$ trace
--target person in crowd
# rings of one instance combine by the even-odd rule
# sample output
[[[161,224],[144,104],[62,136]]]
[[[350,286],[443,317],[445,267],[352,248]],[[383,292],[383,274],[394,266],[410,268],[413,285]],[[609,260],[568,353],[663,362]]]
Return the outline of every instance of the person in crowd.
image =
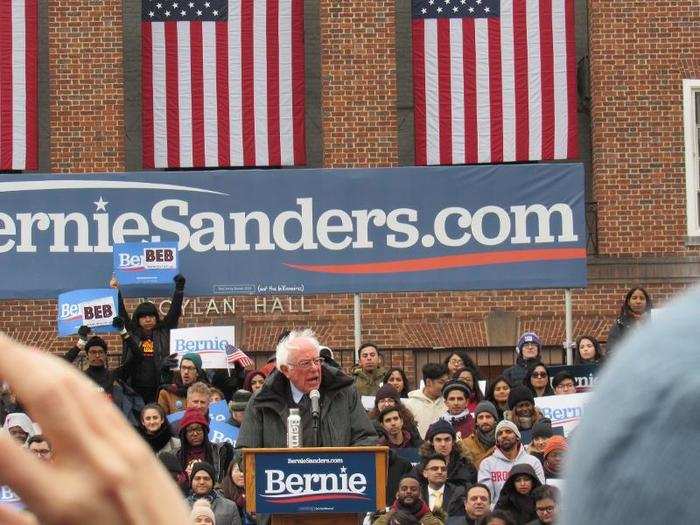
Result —
[[[481,525],[517,525],[517,524],[514,518],[509,512],[501,510],[495,510],[486,516]]]
[[[456,378],[462,370],[470,369],[478,379],[479,371],[477,366],[465,350],[456,350],[446,357],[443,362],[447,367],[450,378]],[[469,389],[473,389],[472,385]]]
[[[409,460],[399,455],[396,450],[397,449],[388,449],[388,465],[386,489],[386,494],[389,495],[396,494],[400,480],[406,475],[413,471],[413,466]]]
[[[495,432],[498,416],[496,407],[490,401],[482,401],[477,406],[475,410],[476,419],[473,432],[465,438],[462,439],[462,445],[469,453],[476,468],[478,469],[482,460],[493,452],[496,443]]]
[[[535,507],[537,519],[531,521],[526,525],[550,525],[558,522],[560,491],[555,487],[547,485],[543,485],[534,489],[531,496],[535,503]]]
[[[147,404],[141,411],[140,416],[140,423],[137,428],[138,432],[149,445],[154,453],[167,452],[171,452],[180,448],[181,444],[179,439],[173,436],[170,426],[166,418],[166,415],[162,407],[156,403]]]
[[[525,385],[529,388],[533,395],[533,397],[539,397],[555,395],[555,393],[550,383],[550,375],[544,363],[538,362],[529,369],[524,380]]]
[[[528,371],[541,357],[541,342],[539,336],[534,332],[525,332],[519,337],[516,347],[516,361],[514,365],[504,371],[503,375],[507,381],[512,386],[523,384]]]
[[[294,331],[278,345],[276,359],[278,370],[250,400],[237,441],[237,448],[260,447],[285,447],[287,442],[287,419],[290,408],[299,408],[302,422],[302,446],[351,446],[376,444],[377,436],[350,377],[338,369],[324,366],[319,354],[320,345],[313,331],[307,330]],[[320,393],[319,433],[315,435],[309,392],[317,389]]]
[[[228,423],[236,427],[240,428],[243,422],[247,406],[252,396],[252,392],[242,389],[240,389],[234,393],[232,399],[228,404],[231,415],[231,418]]]
[[[28,439],[26,443],[28,450],[41,460],[50,462],[53,461],[53,449],[48,439],[42,434],[35,434]]]
[[[566,438],[559,435],[555,435],[548,439],[543,451],[543,465],[545,476],[546,484],[560,486],[561,470],[564,456],[568,448],[568,444]]]
[[[467,403],[468,410],[473,414],[476,407],[484,398],[478,380],[478,376],[474,371],[469,368],[465,368],[459,372],[455,378],[463,382],[469,387],[470,393]]]
[[[575,376],[571,373],[565,370],[557,373],[552,380],[552,386],[556,395],[564,395],[577,393]]]
[[[542,465],[538,459],[527,452],[521,441],[520,431],[513,422],[505,420],[498,423],[496,430],[496,447],[491,455],[483,459],[480,465],[478,475],[478,481],[486,485],[492,495],[492,501],[498,501],[501,490],[507,479],[510,471],[514,465],[521,463],[527,463],[533,468],[540,483],[544,483],[545,477]]]
[[[418,435],[412,435],[409,431],[404,429],[404,423],[400,409],[396,406],[389,406],[381,411],[377,418],[382,428],[381,434],[377,444],[391,448],[419,448],[423,442]]]
[[[258,370],[253,370],[246,373],[242,389],[250,392],[254,393],[261,389],[264,384],[266,379],[266,375],[262,371]]]
[[[406,512],[402,511],[398,511],[392,515],[389,521],[389,525],[420,525],[420,520],[415,516]]]
[[[533,393],[522,384],[511,389],[508,401],[509,411],[504,414],[504,418],[515,423],[522,435],[522,442],[528,445],[531,441],[531,429],[533,425],[543,417],[540,411],[535,407]]]
[[[399,367],[390,367],[387,371],[382,379],[383,386],[389,384],[395,388],[399,394],[399,398],[407,398],[408,394],[411,390],[410,384],[403,368]]]
[[[645,289],[638,287],[634,287],[629,290],[626,295],[619,314],[607,336],[606,349],[606,355],[610,355],[616,346],[630,331],[634,327],[643,319],[648,315],[648,313],[653,307],[651,298]]]
[[[15,441],[21,445],[25,445],[28,439],[32,437],[35,433],[34,424],[26,413],[9,413],[4,422],[3,427]]]
[[[413,516],[417,519],[421,525],[444,525],[444,516],[441,512],[433,513],[425,502],[420,498],[420,484],[417,478],[412,475],[407,475],[400,480],[398,490],[395,496],[396,499],[389,510],[378,515],[372,522],[373,525],[386,525],[391,523],[392,517],[398,512],[404,512]]]
[[[407,408],[412,412],[416,421],[421,437],[425,437],[428,427],[439,418],[447,410],[442,395],[442,389],[447,382],[449,378],[446,365],[435,363],[427,363],[422,368],[422,373],[424,384],[423,389],[419,389],[409,392],[406,404]]]
[[[207,378],[203,370],[201,357],[199,354],[192,352],[183,355],[180,360],[179,373],[175,375],[173,383],[161,389],[158,395],[158,403],[168,415],[185,409],[186,399],[188,388],[196,382],[206,382]]]
[[[256,521],[253,515],[249,514],[246,510],[245,477],[238,464],[233,460],[229,465],[225,476],[220,485],[221,492],[224,497],[234,502],[241,517],[242,525],[255,525]]]
[[[542,463],[544,459],[543,456],[544,449],[548,439],[554,435],[552,428],[551,419],[543,417],[534,424],[531,430],[531,434],[532,440],[530,444],[527,448],[528,453],[538,458]]]
[[[465,490],[464,486],[458,486],[447,482],[447,466],[445,458],[439,454],[434,454],[423,459],[419,466],[422,478],[420,478],[421,488],[421,496],[432,512],[441,512],[448,517],[453,509],[459,510],[463,506],[462,502],[464,498]]]
[[[197,382],[190,386],[187,390],[185,405],[185,409],[194,408],[200,410],[204,416],[208,418],[209,410],[210,387],[206,384],[202,382]]]
[[[442,394],[447,408],[446,412],[441,415],[441,418],[451,424],[455,430],[458,441],[472,433],[474,426],[474,419],[467,406],[467,402],[471,395],[470,389],[465,382],[458,379],[452,379],[446,383],[442,390]]]
[[[8,414],[13,413],[23,412],[25,411],[18,402],[16,396],[8,384],[2,383],[0,386],[0,421],[4,422]]]
[[[210,405],[214,404],[223,400],[225,400],[225,396],[221,390],[215,387],[210,387],[209,390],[209,403]]]
[[[320,348],[319,354],[324,360],[324,362],[327,366],[335,368],[340,369],[342,368],[339,362],[334,359],[334,354],[331,348],[322,345]]]
[[[183,496],[187,497],[189,495],[190,491],[189,485],[180,485],[179,481],[181,476],[182,476],[183,470],[182,466],[177,456],[171,452],[162,452],[158,454],[158,458],[170,475],[172,479],[179,487],[182,492]]]
[[[532,466],[526,463],[521,463],[513,466],[501,491],[494,509],[504,510],[510,512],[515,518],[517,525],[524,525],[537,517],[534,499],[532,496],[532,490],[542,485],[537,476]]]
[[[381,385],[383,376],[386,372],[385,368],[381,367],[379,353],[376,345],[372,343],[363,343],[358,350],[359,360],[359,364],[352,371],[352,375],[354,379],[356,388],[359,395],[374,396]]]
[[[192,508],[190,516],[191,522],[195,525],[216,525],[216,518],[212,510],[210,502],[203,498],[199,498],[192,504]]]
[[[214,473],[212,477],[215,483],[220,482],[224,475],[229,464],[233,457],[233,450],[229,443],[214,444],[209,441],[209,424],[207,418],[197,408],[191,408],[186,410],[181,422],[179,435],[181,447],[174,451],[183,469],[183,473],[177,481],[182,485],[186,485],[190,479],[193,464],[200,462],[205,462],[212,466]]]
[[[599,341],[595,337],[588,335],[584,335],[577,339],[573,357],[575,365],[602,364],[604,358]]]
[[[206,499],[210,504],[215,517],[215,523],[220,524],[241,525],[241,519],[235,503],[214,489],[216,478],[214,467],[207,462],[197,462],[192,467],[189,479],[191,493],[187,500],[191,507],[197,499]]]
[[[464,509],[462,513],[450,514],[445,525],[480,525],[489,512],[491,504],[491,498],[489,490],[484,484],[479,483],[475,483],[468,488],[462,505]]]
[[[498,376],[493,381],[489,382],[486,391],[486,400],[490,401],[496,407],[498,414],[497,420],[499,421],[503,419],[505,413],[508,409],[508,398],[511,390],[511,386],[507,379],[503,376]]]
[[[477,471],[472,462],[467,451],[461,447],[460,443],[456,439],[456,435],[452,425],[441,419],[431,425],[426,434],[426,440],[420,448],[419,452],[422,458],[428,457],[437,453],[443,456],[447,463],[447,481],[454,485],[466,487],[477,480]],[[416,477],[420,480],[420,472],[416,469]]]
[[[367,415],[374,424],[377,434],[381,436],[384,430],[378,419],[379,413],[386,408],[391,407],[397,407],[403,422],[403,430],[407,431],[411,434],[412,439],[422,441],[414,420],[413,413],[403,405],[395,388],[389,384],[384,384],[376,393],[374,407]]]
[[[170,367],[168,360],[170,352],[170,330],[177,328],[182,311],[182,303],[184,295],[185,279],[183,275],[179,274],[174,277],[175,289],[167,315],[161,320],[156,305],[150,302],[144,302],[138,305],[130,317],[127,311],[120,291],[119,294],[119,317],[124,320],[127,329],[143,357],[135,366],[131,378],[131,387],[141,396],[145,403],[155,402],[158,391],[163,365]],[[122,364],[130,360],[129,349],[124,347],[122,357]],[[110,283],[111,287],[118,289],[120,285],[114,276]]]

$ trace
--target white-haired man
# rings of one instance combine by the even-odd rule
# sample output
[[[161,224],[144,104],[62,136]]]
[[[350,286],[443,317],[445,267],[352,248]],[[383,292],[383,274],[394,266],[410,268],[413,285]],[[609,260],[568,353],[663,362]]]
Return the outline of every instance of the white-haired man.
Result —
[[[377,437],[373,426],[367,416],[353,383],[353,379],[338,369],[325,366],[320,355],[320,345],[312,330],[293,331],[277,345],[276,362],[277,369],[258,392],[254,394],[248,404],[237,442],[237,448],[268,447],[285,447],[287,442],[287,420],[290,408],[299,408],[302,421],[302,446],[338,446],[371,445],[376,443]],[[318,436],[314,432],[310,401],[308,395],[313,390],[320,390],[320,414]]]

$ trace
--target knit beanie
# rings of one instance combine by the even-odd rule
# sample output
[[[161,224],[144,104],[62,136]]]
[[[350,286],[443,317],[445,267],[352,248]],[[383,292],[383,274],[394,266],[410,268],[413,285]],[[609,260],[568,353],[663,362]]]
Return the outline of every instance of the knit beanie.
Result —
[[[180,430],[181,436],[189,424],[199,424],[206,428],[205,434],[208,434],[209,428],[209,424],[206,418],[198,408],[188,408],[180,422]]]
[[[520,402],[525,401],[531,401],[534,405],[534,398],[532,393],[525,385],[519,385],[511,388],[508,398],[508,406],[510,410],[513,410],[516,405]]]
[[[531,433],[533,439],[538,438],[551,438],[553,435],[551,420],[548,418],[542,418],[535,423],[532,428]]]
[[[211,478],[214,483],[216,482],[216,477],[215,473],[214,468],[209,462],[201,461],[194,464],[191,470],[190,479],[190,484],[191,484],[197,472],[201,471],[205,471],[209,474]]]
[[[488,412],[493,416],[495,420],[499,420],[497,409],[493,403],[487,400],[485,400],[478,403],[475,409],[474,414],[476,418],[482,412]]]
[[[87,342],[85,346],[86,351],[92,347],[97,346],[102,348],[104,352],[107,352],[107,344],[101,337],[97,336],[92,336]]]
[[[443,399],[447,399],[449,392],[453,390],[457,390],[462,391],[467,399],[469,399],[471,392],[467,384],[462,381],[458,379],[452,379],[445,384],[442,390]]]
[[[517,427],[512,421],[506,420],[501,420],[496,427],[496,436],[497,438],[501,430],[505,429],[509,429],[521,440],[521,435],[520,431]]]
[[[231,400],[229,404],[229,409],[232,411],[245,411],[248,403],[253,393],[243,389],[238,389],[233,395]]]
[[[522,347],[527,343],[534,343],[538,348],[538,353],[541,349],[541,341],[538,335],[534,332],[525,332],[519,338],[516,346],[516,350],[519,355],[522,355]]]
[[[196,353],[192,352],[191,353],[187,353],[182,356],[180,363],[181,364],[183,360],[188,360],[192,362],[197,369],[199,375],[202,371],[202,360],[200,355]]]
[[[568,447],[567,439],[562,436],[558,435],[554,435],[548,439],[545,445],[543,452],[544,459],[550,453],[557,450],[562,451],[567,451]]]
[[[194,523],[194,520],[199,517],[207,517],[216,525],[216,519],[211,507],[211,505],[209,501],[203,498],[196,500],[193,504],[190,516],[190,520]]]
[[[436,435],[441,434],[450,434],[454,440],[456,437],[456,433],[454,429],[451,424],[443,419],[440,419],[430,425],[426,433],[426,441],[431,441]]]
[[[375,407],[377,406],[379,401],[383,399],[390,398],[394,399],[397,404],[398,404],[400,400],[400,396],[398,392],[395,387],[388,383],[387,383],[380,387],[375,396]]]

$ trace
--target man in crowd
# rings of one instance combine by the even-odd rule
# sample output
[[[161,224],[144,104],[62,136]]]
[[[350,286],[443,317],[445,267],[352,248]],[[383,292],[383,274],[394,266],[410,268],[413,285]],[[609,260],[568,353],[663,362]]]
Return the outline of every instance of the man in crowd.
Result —
[[[246,408],[249,401],[252,395],[252,393],[246,390],[238,389],[234,394],[228,405],[231,413],[231,418],[228,423],[239,428],[243,422]]]
[[[566,371],[561,371],[555,375],[552,382],[552,386],[554,390],[557,395],[573,394],[576,393],[575,378],[570,372]]]
[[[405,404],[408,409],[413,413],[421,437],[425,438],[429,426],[434,422],[439,419],[446,410],[446,408],[442,394],[442,389],[449,379],[447,365],[436,363],[428,363],[422,367],[422,373],[424,384],[424,388],[411,391],[408,395],[408,399]]]
[[[415,517],[421,525],[443,525],[444,521],[442,513],[432,513],[426,502],[421,499],[420,494],[420,485],[416,477],[408,475],[404,477],[400,480],[396,498],[390,509],[373,520],[372,525],[387,525],[391,523],[393,515],[399,512],[404,512]]]
[[[456,435],[452,425],[441,419],[431,425],[426,434],[426,440],[419,450],[421,457],[424,458],[429,457],[435,454],[439,454],[445,458],[447,465],[447,481],[454,485],[466,487],[470,484],[475,482],[477,477],[477,471],[471,462],[463,456],[456,440]],[[417,469],[417,478],[420,479],[420,473]]]
[[[482,460],[493,452],[496,440],[495,434],[496,424],[498,417],[497,408],[489,401],[481,401],[475,409],[476,422],[473,433],[462,439],[462,445],[470,454],[475,467],[478,469]]]
[[[441,417],[452,425],[456,433],[457,441],[471,434],[474,426],[474,419],[469,411],[467,407],[467,402],[471,393],[469,387],[462,381],[458,379],[452,379],[445,384],[442,391],[443,396],[447,410]]]
[[[404,421],[398,408],[393,405],[382,410],[378,416],[378,420],[382,427],[383,433],[377,444],[387,446],[390,448],[417,448],[422,444],[422,440],[416,436],[412,436],[411,433],[404,429]]]
[[[28,450],[41,460],[49,462],[53,461],[53,452],[50,443],[46,437],[40,433],[31,437],[27,441],[27,446]]]
[[[493,502],[497,502],[502,488],[508,478],[509,473],[514,464],[526,463],[533,467],[538,478],[541,483],[545,483],[545,478],[542,465],[538,459],[527,453],[521,442],[520,431],[513,422],[505,420],[498,423],[496,430],[496,446],[493,453],[482,460],[478,474],[478,482],[488,486]]]
[[[557,522],[559,511],[559,490],[555,487],[547,485],[542,485],[532,491],[531,496],[535,503],[535,508],[538,519],[530,522],[526,525],[550,525]]]
[[[191,493],[187,500],[191,507],[194,505],[195,501],[202,498],[208,500],[215,517],[215,523],[220,524],[241,525],[241,519],[236,504],[223,496],[218,491],[214,490],[215,478],[214,468],[208,462],[199,462],[193,465],[190,477],[190,483]]]
[[[260,447],[285,447],[287,442],[287,419],[291,408],[298,408],[301,416],[301,446],[342,446],[371,445],[376,443],[377,436],[350,377],[338,369],[325,366],[319,355],[320,345],[314,333],[309,329],[301,331],[293,331],[277,345],[276,364],[279,373],[274,374],[252,397],[248,404],[237,442],[237,448]],[[318,419],[318,432],[315,432],[310,394],[314,389],[320,392],[320,413]]]
[[[428,505],[432,512],[440,511],[448,516],[456,500],[461,507],[461,502],[464,496],[464,487],[458,486],[447,482],[447,464],[445,458],[439,454],[435,454],[424,458],[420,465],[421,475],[421,494],[422,498]]]
[[[386,369],[380,366],[380,357],[376,345],[369,343],[364,343],[359,350],[359,365],[353,369],[352,374],[355,381],[355,387],[360,395],[374,396],[379,388],[386,370]]]
[[[505,419],[512,421],[518,428],[522,436],[521,441],[525,444],[529,444],[532,438],[531,431],[532,427],[543,417],[539,410],[535,407],[533,394],[528,388],[523,385],[519,385],[511,388],[508,399],[508,405],[510,410],[504,415]]]
[[[459,515],[449,516],[446,525],[479,525],[489,512],[491,504],[491,499],[488,487],[480,483],[475,483],[468,488],[464,501],[464,515]]]
[[[192,352],[183,355],[180,361],[179,374],[175,379],[173,383],[166,387],[161,389],[158,395],[158,403],[168,415],[183,410],[185,406],[187,393],[190,386],[199,381],[204,381],[206,377],[202,368],[202,361],[199,354]]]
[[[503,374],[510,385],[519,385],[523,383],[529,367],[540,359],[541,347],[541,340],[535,332],[525,332],[520,337],[516,346],[516,363],[511,367],[505,370]]]
[[[209,403],[210,389],[208,385],[202,382],[198,382],[191,385],[187,390],[187,395],[185,403],[185,409],[194,408],[198,410],[207,418],[209,414]]]

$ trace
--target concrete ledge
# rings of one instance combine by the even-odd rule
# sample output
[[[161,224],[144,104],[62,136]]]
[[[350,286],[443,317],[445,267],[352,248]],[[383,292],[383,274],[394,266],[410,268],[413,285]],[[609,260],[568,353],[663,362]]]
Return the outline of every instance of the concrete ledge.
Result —
[[[700,256],[674,256],[669,257],[641,257],[637,258],[629,257],[622,258],[610,257],[588,257],[588,281],[592,284],[610,284],[622,281],[632,281],[648,283],[693,283],[700,280]]]

